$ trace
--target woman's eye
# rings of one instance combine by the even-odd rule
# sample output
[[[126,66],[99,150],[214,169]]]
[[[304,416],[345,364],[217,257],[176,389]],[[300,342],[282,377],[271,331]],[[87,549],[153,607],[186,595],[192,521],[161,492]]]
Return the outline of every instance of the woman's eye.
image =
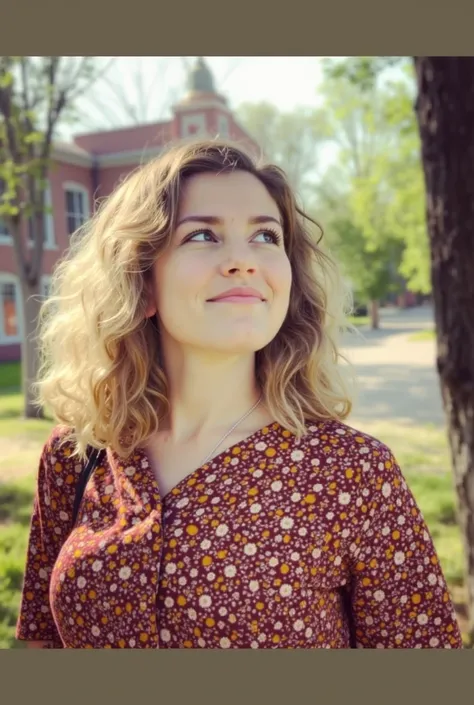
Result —
[[[212,241],[215,239],[211,232],[205,231],[197,231],[189,236],[186,241],[201,242],[208,241]]]
[[[262,231],[258,233],[257,234],[254,239],[260,238],[263,237],[265,243],[273,244],[277,244],[280,242],[281,238],[276,232],[265,230],[267,231]]]

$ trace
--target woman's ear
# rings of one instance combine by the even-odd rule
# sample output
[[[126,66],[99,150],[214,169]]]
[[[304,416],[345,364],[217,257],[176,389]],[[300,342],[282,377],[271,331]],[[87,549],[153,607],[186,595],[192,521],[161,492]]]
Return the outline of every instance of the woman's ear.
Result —
[[[146,281],[144,288],[144,292],[147,304],[145,311],[145,318],[149,318],[157,313],[157,309],[153,293],[153,287],[151,281]]]
[[[150,301],[145,311],[145,318],[150,318],[155,315],[157,311],[156,306],[153,301]]]

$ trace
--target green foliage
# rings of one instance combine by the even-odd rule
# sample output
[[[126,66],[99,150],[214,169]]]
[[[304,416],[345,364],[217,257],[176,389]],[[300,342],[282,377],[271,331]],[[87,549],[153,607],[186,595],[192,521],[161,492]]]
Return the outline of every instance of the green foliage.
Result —
[[[427,294],[431,290],[429,248],[426,227],[423,176],[420,158],[420,144],[413,105],[415,90],[412,64],[406,59],[386,57],[357,57],[348,59],[327,61],[322,93],[325,100],[326,124],[329,128],[328,138],[337,149],[337,158],[318,189],[317,207],[328,217],[325,226],[333,240],[337,242],[337,252],[356,287],[360,287],[360,294],[367,297],[377,291],[384,294],[396,288],[402,277],[412,290]],[[390,79],[381,80],[395,67],[398,72]]]
[[[96,77],[98,72],[96,57],[22,57],[1,56],[0,62],[0,214],[15,237],[19,233],[21,220],[45,212],[44,194],[50,163],[52,144],[59,123],[73,106],[76,99]]]
[[[402,66],[406,66],[409,61],[409,57],[390,57],[377,56],[373,57],[351,57],[347,59],[340,59],[328,58],[324,60],[324,72],[328,78],[341,79],[348,81],[364,91],[372,90],[377,83],[381,75],[390,69]]]
[[[352,285],[356,298],[363,300],[381,300],[391,293],[399,290],[400,283],[396,275],[397,264],[400,258],[400,243],[389,239],[375,243],[368,240],[352,219],[336,218],[329,222],[328,239],[332,249],[342,263],[344,272]]]

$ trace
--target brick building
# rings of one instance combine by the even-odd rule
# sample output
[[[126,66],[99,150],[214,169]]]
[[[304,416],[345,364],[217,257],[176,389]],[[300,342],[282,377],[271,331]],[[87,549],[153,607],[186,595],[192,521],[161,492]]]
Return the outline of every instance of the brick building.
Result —
[[[172,117],[169,121],[79,135],[70,143],[55,142],[53,150],[53,159],[46,196],[52,212],[45,214],[45,244],[41,293],[47,295],[50,276],[56,262],[68,247],[70,235],[91,215],[96,198],[107,196],[122,177],[148,159],[158,155],[165,145],[176,139],[201,135],[229,137],[257,149],[256,144],[238,123],[228,106],[226,99],[215,90],[213,77],[203,59],[199,57],[188,78],[188,92],[172,110]],[[21,289],[14,258],[12,239],[0,218],[0,362],[20,360],[20,346],[24,330],[22,318]],[[28,234],[24,233],[25,241],[29,243]]]

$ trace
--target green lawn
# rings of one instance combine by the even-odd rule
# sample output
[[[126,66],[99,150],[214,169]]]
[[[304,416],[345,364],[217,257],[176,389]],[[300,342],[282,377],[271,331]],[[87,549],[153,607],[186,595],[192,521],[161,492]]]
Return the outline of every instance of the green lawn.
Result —
[[[419,342],[435,340],[436,338],[436,333],[434,329],[429,329],[425,330],[419,331],[409,336],[409,342]]]
[[[53,425],[51,417],[39,420],[35,419],[22,420],[23,406],[23,396],[20,391],[21,383],[21,368],[19,362],[0,364],[0,438],[13,438],[19,441],[23,440],[30,445],[32,441],[43,442]],[[0,456],[0,472],[2,459]]]
[[[0,368],[0,446],[4,446],[0,458],[0,648],[22,648],[14,639],[14,630],[19,602],[30,514],[32,506],[36,471],[40,450],[54,424],[52,420],[21,420],[22,400],[20,393],[1,389],[1,380],[11,379],[12,370],[8,374]],[[358,428],[386,442],[395,454],[422,510],[431,532],[447,579],[457,607],[461,625],[465,625],[465,589],[463,585],[463,559],[461,539],[455,516],[455,499],[447,443],[444,432],[430,426],[397,426],[384,422],[366,423]]]
[[[370,325],[370,317],[368,316],[349,316],[348,318],[348,322],[352,325],[356,327],[366,327]]]
[[[0,393],[2,394],[7,390],[12,389],[16,390],[20,388],[21,384],[21,367],[19,362],[13,362],[9,363],[4,363],[0,364]]]

